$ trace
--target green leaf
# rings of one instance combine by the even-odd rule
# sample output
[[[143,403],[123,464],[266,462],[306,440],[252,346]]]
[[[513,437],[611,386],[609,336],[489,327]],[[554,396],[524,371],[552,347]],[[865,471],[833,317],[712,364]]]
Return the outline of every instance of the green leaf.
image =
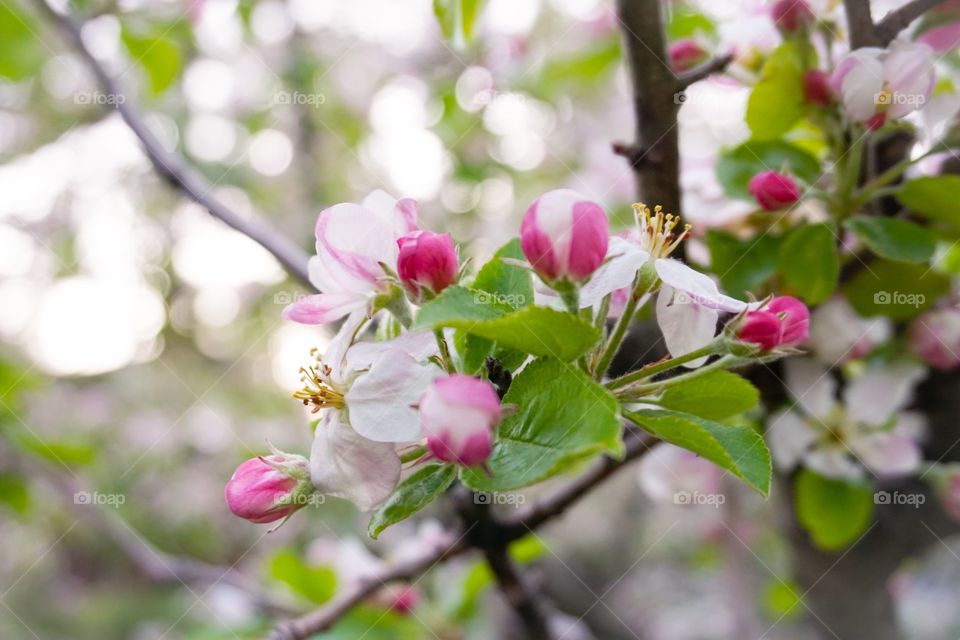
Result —
[[[785,581],[778,577],[771,579],[763,590],[761,598],[762,607],[767,615],[771,620],[778,621],[788,616],[795,618],[804,611],[803,600],[804,589],[792,581]]]
[[[472,289],[490,293],[494,301],[507,305],[515,309],[528,305],[533,302],[534,292],[532,274],[528,269],[505,262],[502,259],[525,260],[520,244],[519,239],[513,239],[498,250],[492,259],[480,269],[471,287]]]
[[[559,88],[568,86],[572,89],[587,87],[604,81],[610,71],[614,70],[622,59],[620,41],[616,38],[610,38],[595,45],[587,47],[572,54],[552,57],[546,62],[542,71],[530,87],[531,92],[544,94],[546,90],[551,90],[555,93]]]
[[[840,267],[835,235],[828,226],[820,224],[803,226],[792,231],[783,244],[779,256],[778,267],[786,282],[802,298],[809,304],[818,304],[830,297],[838,283]]]
[[[761,494],[767,496],[769,492],[772,471],[770,454],[761,436],[752,428],[745,426],[726,425],[692,415],[673,411],[657,410],[642,410],[626,413],[627,417],[660,439],[698,454],[731,472]]]
[[[710,420],[722,420],[751,409],[759,403],[759,392],[749,381],[740,376],[727,371],[719,370],[692,379],[685,383],[668,387],[659,400],[660,405],[669,410],[687,413]]]
[[[805,150],[782,140],[765,141],[761,140],[752,140],[721,153],[716,166],[717,177],[728,196],[749,200],[753,200],[748,191],[748,183],[753,176],[765,170],[786,171],[799,177],[807,183],[814,183],[818,178],[822,169],[818,159]]]
[[[463,47],[472,39],[477,18],[482,10],[486,0],[433,0],[434,13],[438,20],[444,37],[458,47]]]
[[[566,361],[576,359],[590,349],[600,339],[600,331],[590,323],[570,314],[544,307],[528,306],[516,311],[496,301],[485,298],[484,293],[451,286],[436,299],[422,307],[414,324],[414,330],[444,327],[461,329],[470,334],[496,342],[501,346],[537,356],[551,356]]]
[[[934,177],[922,177],[911,180],[904,185],[897,194],[898,200],[908,209],[933,221],[946,223],[954,227],[960,228],[960,176],[947,175]]]
[[[513,490],[539,482],[566,469],[574,463],[601,452],[622,456],[621,427],[616,399],[609,392],[578,369],[554,359],[544,358],[529,364],[514,380],[503,402],[518,407],[517,413],[505,419],[498,429],[495,445],[487,464],[490,474],[479,468],[461,470],[461,479],[474,490],[496,492]]]
[[[177,77],[181,68],[181,58],[179,49],[176,44],[164,36],[166,29],[159,31],[155,34],[146,34],[132,31],[125,27],[121,33],[122,40],[130,55],[146,72],[150,80],[150,89],[153,94],[160,94],[170,86]]]
[[[870,525],[874,502],[872,489],[867,484],[856,484],[827,478],[803,468],[795,479],[795,508],[798,521],[810,535],[815,545],[825,550],[835,550],[840,549],[856,541]]]
[[[518,239],[514,239],[499,249],[492,259],[481,268],[473,282],[472,290],[489,293],[489,299],[514,308],[519,308],[531,304],[534,296],[532,274],[527,269],[503,262],[503,258],[521,260],[525,259]],[[525,353],[499,347],[493,341],[474,335],[470,335],[461,330],[455,335],[455,343],[462,358],[464,372],[475,373],[479,371],[488,355],[492,355],[502,362],[507,368],[512,369],[521,364],[526,357]]]
[[[712,35],[716,33],[716,25],[708,16],[684,5],[674,4],[671,8],[670,15],[667,25],[667,35],[671,41],[703,35]]]
[[[25,479],[22,475],[11,472],[0,472],[0,504],[5,505],[15,512],[22,515],[29,509],[31,502],[30,488]]]
[[[854,232],[875,254],[893,260],[918,263],[927,262],[933,255],[936,245],[933,235],[923,227],[909,221],[900,219],[859,215],[847,220],[844,226]]]
[[[843,290],[849,302],[860,315],[867,317],[884,315],[894,320],[907,320],[918,315],[933,304],[950,290],[950,279],[942,274],[933,271],[927,266],[878,259],[871,262],[844,286]]]
[[[451,465],[430,465],[421,469],[399,484],[387,501],[374,512],[368,525],[368,534],[375,539],[386,528],[409,517],[426,506],[445,491],[456,477],[456,469]]]
[[[711,271],[718,275],[724,288],[730,295],[740,298],[745,297],[747,292],[760,293],[757,289],[776,272],[782,238],[771,235],[764,235],[743,241],[732,234],[712,229],[707,232],[706,241],[711,257]]]
[[[0,76],[16,82],[22,81],[35,76],[40,70],[44,60],[44,50],[38,34],[40,30],[31,16],[20,10],[18,3],[2,2],[0,6]]]
[[[803,89],[804,59],[806,43],[791,41],[784,43],[774,51],[764,67],[761,78],[754,87],[748,100],[746,120],[754,139],[759,140],[770,140],[779,138],[791,130],[796,123],[804,117],[808,110]]]
[[[279,551],[270,561],[269,573],[275,579],[287,585],[294,593],[315,604],[321,604],[326,602],[333,596],[336,586],[336,576],[333,570],[327,567],[311,567],[305,564],[295,552],[287,549]]]

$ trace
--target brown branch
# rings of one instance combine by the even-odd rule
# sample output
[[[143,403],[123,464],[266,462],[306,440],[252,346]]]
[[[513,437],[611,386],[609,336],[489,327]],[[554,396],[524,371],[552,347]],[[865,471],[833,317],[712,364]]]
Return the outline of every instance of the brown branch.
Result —
[[[850,36],[851,48],[856,49],[868,46],[879,46],[877,35],[871,12],[870,0],[844,0],[844,5]]]
[[[618,0],[617,5],[633,92],[636,138],[634,144],[622,147],[631,151],[628,155],[635,170],[640,199],[652,205],[659,204],[669,211],[680,212],[679,161],[679,147],[676,117],[680,102],[677,77],[669,64],[663,22],[661,0]]]
[[[213,187],[196,172],[188,167],[181,157],[166,150],[147,125],[129,97],[117,81],[87,47],[81,36],[82,23],[69,14],[61,13],[49,6],[45,0],[35,0],[35,5],[55,23],[65,35],[71,45],[92,70],[105,93],[109,95],[126,124],[142,143],[145,153],[159,174],[191,200],[203,207],[213,216],[258,243],[273,255],[290,274],[312,289],[307,268],[308,257],[300,247],[262,221],[242,216],[211,195]]]
[[[541,606],[535,593],[524,582],[510,558],[505,548],[484,549],[484,555],[500,590],[506,600],[522,622],[530,638],[534,640],[550,640],[553,636],[550,631],[548,619]]]
[[[876,24],[875,30],[877,39],[881,45],[885,45],[892,41],[902,30],[907,28],[913,21],[919,18],[929,10],[944,2],[946,0],[914,0],[906,5],[888,13],[885,17]]]
[[[703,64],[696,67],[687,72],[680,75],[678,79],[679,91],[684,90],[694,83],[705,79],[715,73],[722,73],[735,57],[731,54],[727,54],[722,56],[717,56]]]
[[[351,587],[336,597],[323,607],[295,619],[279,624],[268,640],[304,640],[318,633],[328,630],[354,607],[374,594],[381,588],[389,583],[404,580],[412,580],[438,564],[450,558],[463,553],[471,548],[462,537],[455,541],[433,549],[394,565],[376,577]]]
[[[602,458],[579,477],[553,495],[528,507],[511,518],[504,519],[503,524],[510,539],[520,538],[550,520],[562,514],[571,506],[607,478],[647,452],[658,440],[651,435],[631,429],[626,434],[625,455],[621,461],[607,456]]]

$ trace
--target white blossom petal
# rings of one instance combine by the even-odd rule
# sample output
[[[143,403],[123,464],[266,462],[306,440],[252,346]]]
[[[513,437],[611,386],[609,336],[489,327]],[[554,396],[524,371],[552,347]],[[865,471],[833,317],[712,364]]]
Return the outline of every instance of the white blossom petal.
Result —
[[[331,410],[317,426],[310,457],[311,479],[318,490],[325,494],[350,500],[362,510],[370,510],[387,498],[396,486],[400,476],[401,462],[392,444],[373,442],[362,437],[347,425],[340,423],[335,412]]]
[[[588,282],[580,288],[580,294],[579,303],[581,308],[589,308],[602,301],[604,297],[620,289],[631,286],[636,276],[637,271],[649,260],[649,254],[641,249],[635,244],[617,236],[612,236],[609,242],[606,260],[594,273]]]
[[[836,390],[836,382],[827,369],[812,359],[789,359],[784,363],[787,389],[807,415],[820,419],[824,419],[831,413],[838,403],[835,396]]]
[[[657,321],[669,352],[674,357],[681,356],[701,348],[712,342],[715,336],[718,317],[717,311],[693,302],[687,297],[678,295],[671,286],[663,285],[658,295],[656,310]],[[701,358],[683,365],[689,368],[700,367],[708,358]]]
[[[433,365],[422,365],[409,355],[398,349],[384,351],[371,365],[368,371],[358,376],[344,396],[351,426],[361,435],[374,441],[399,443],[413,441],[420,437],[420,423],[418,413],[413,407],[420,399],[432,379],[442,374],[441,370]]]
[[[854,439],[848,445],[865,465],[879,475],[903,475],[911,473],[917,470],[922,460],[920,448],[916,441],[909,437],[891,432],[881,432],[864,435]]]
[[[902,362],[885,367],[871,369],[852,381],[845,390],[844,398],[849,418],[856,422],[871,425],[883,425],[896,413],[911,401],[913,389],[917,382],[925,376],[925,369],[917,364]]]
[[[793,410],[784,410],[772,415],[766,433],[766,437],[774,462],[778,468],[784,471],[788,471],[796,466],[816,441],[820,434],[803,416]]]
[[[854,480],[864,476],[864,468],[851,456],[849,451],[841,445],[832,445],[828,447],[821,447],[808,452],[804,457],[804,464],[810,469],[826,477],[841,480]]]

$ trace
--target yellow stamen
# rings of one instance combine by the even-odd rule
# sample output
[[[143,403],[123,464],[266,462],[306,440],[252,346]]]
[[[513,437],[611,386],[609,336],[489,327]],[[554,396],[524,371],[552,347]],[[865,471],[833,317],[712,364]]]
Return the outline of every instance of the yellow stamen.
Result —
[[[300,367],[301,381],[304,386],[299,390],[292,394],[293,397],[303,402],[304,406],[312,406],[312,414],[326,408],[342,408],[344,404],[344,395],[332,387],[329,381],[332,373],[331,367],[322,362],[318,349],[311,349],[311,356],[315,359],[315,364],[305,368]]]
[[[690,235],[691,225],[685,224],[680,232],[674,233],[675,229],[680,223],[680,217],[669,213],[664,214],[660,205],[655,206],[653,213],[644,203],[637,203],[633,205],[636,222],[640,236],[641,247],[649,253],[654,259],[668,257],[677,247],[684,240]]]

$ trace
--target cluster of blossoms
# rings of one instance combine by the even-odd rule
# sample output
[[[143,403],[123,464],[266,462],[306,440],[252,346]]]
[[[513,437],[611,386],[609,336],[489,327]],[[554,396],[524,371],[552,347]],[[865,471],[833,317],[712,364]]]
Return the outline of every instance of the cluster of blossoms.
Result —
[[[923,33],[916,41],[898,40],[886,48],[866,47],[854,50],[838,61],[831,70],[811,66],[803,71],[802,95],[822,116],[870,130],[877,130],[926,106],[934,89],[936,53],[947,49],[958,41],[959,22]],[[763,210],[775,211],[789,208],[802,198],[802,191],[795,177],[781,171],[771,169],[757,173],[749,183],[749,191]],[[817,22],[816,15],[805,0],[780,0],[771,6],[771,18],[785,39],[810,48],[810,32]],[[692,46],[677,43],[678,51],[684,54],[672,64],[680,69],[683,60],[694,57]],[[816,56],[808,56],[807,65]]]
[[[321,212],[316,227],[316,254],[310,262],[311,280],[320,292],[291,304],[283,313],[290,320],[308,324],[324,324],[343,319],[342,326],[323,354],[314,351],[312,364],[302,369],[303,388],[294,394],[317,418],[310,458],[283,454],[246,461],[227,485],[227,502],[235,514],[258,523],[286,518],[306,503],[299,494],[316,492],[348,499],[366,511],[382,503],[411,469],[430,461],[483,469],[495,446],[497,427],[514,407],[504,406],[491,381],[460,372],[458,355],[443,331],[411,331],[412,306],[425,304],[464,278],[451,236],[418,228],[416,203],[375,192],[361,204],[338,204]],[[669,256],[690,233],[674,215],[635,204],[635,227],[612,236],[604,208],[573,191],[562,189],[546,193],[532,202],[521,224],[520,245],[527,262],[522,266],[538,275],[537,298],[544,305],[562,307],[579,316],[583,310],[595,310],[599,319],[622,316],[629,322],[639,306],[656,293],[656,317],[671,355],[684,356],[712,345],[738,345],[739,350],[753,355],[799,344],[807,338],[808,311],[794,298],[774,298],[765,302],[745,302],[723,295],[711,278]],[[405,329],[390,340],[362,340],[365,327],[389,314]],[[686,367],[698,367],[716,350],[682,362]],[[717,329],[722,312],[735,316],[726,329]]]

